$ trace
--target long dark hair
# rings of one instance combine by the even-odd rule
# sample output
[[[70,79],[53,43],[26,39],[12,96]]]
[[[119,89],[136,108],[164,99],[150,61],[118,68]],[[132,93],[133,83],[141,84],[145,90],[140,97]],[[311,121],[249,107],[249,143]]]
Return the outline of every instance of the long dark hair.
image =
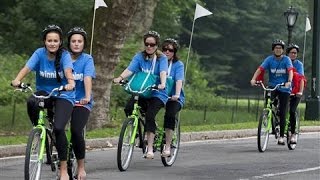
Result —
[[[56,73],[56,78],[58,83],[61,83],[61,78],[59,74],[59,70],[61,69],[61,63],[60,63],[63,51],[65,51],[65,48],[61,46],[60,46],[56,54],[55,63],[54,61]]]

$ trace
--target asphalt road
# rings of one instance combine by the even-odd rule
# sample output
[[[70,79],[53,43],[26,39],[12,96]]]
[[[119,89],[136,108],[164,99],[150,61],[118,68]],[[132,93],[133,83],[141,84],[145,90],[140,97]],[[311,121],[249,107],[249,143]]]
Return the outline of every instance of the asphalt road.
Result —
[[[285,146],[276,145],[276,140],[272,137],[270,139],[267,151],[263,153],[258,152],[256,142],[256,137],[232,139],[210,140],[185,142],[181,144],[181,148],[177,159],[175,163],[172,167],[163,167],[158,153],[154,160],[143,159],[140,149],[136,149],[130,168],[125,172],[121,172],[117,169],[116,160],[116,148],[101,149],[87,152],[87,179],[140,180],[181,180],[203,180],[207,179],[228,180],[280,179],[301,180],[313,180],[320,179],[320,132],[314,132],[312,133],[305,133],[301,135],[296,149],[292,151]],[[23,167],[24,165],[23,156],[0,159],[0,180],[23,179]],[[44,166],[43,173],[46,176],[41,179],[54,179],[54,173],[49,170],[49,166]]]

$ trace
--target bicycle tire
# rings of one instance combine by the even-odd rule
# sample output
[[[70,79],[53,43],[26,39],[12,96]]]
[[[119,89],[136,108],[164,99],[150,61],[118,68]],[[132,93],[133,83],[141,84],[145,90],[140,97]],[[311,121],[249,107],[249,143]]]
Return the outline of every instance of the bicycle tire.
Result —
[[[50,133],[48,129],[46,129],[46,134],[47,132],[45,145],[46,149],[46,164],[52,165],[50,164],[54,163],[52,161],[52,159],[53,146],[52,139]]]
[[[69,156],[68,154],[67,167],[67,171],[69,176],[69,180],[73,180],[76,179],[77,174],[76,169],[77,171],[77,164],[74,152],[73,153],[72,147],[69,147],[68,150]]]
[[[172,143],[171,144],[171,156],[167,157],[161,157],[161,160],[163,164],[165,167],[169,167],[173,165],[178,155],[179,150],[180,146],[180,120],[176,120],[175,129],[173,135]],[[164,132],[163,142],[161,148],[161,152],[162,152],[164,147],[165,141],[165,134]]]
[[[291,125],[289,122],[289,126],[287,132],[287,146],[289,150],[293,150],[295,149],[297,145],[300,132],[300,121],[299,114],[296,110],[296,120],[295,135],[296,142],[295,144],[291,144],[290,142],[291,132]]]
[[[119,170],[122,171],[126,171],[128,168],[130,164],[132,158],[134,146],[135,146],[135,143],[130,144],[130,140],[132,136],[136,136],[136,134],[133,134],[134,124],[133,126],[134,119],[130,118],[124,121],[122,126],[118,142],[117,151],[117,165]]]
[[[40,155],[41,143],[42,139],[41,138],[42,129],[38,128],[35,128],[30,132],[26,149],[25,161],[24,172],[25,180],[37,180],[41,179],[41,173],[42,163],[39,156]]]
[[[259,119],[258,131],[257,138],[257,143],[259,152],[263,152],[267,149],[269,137],[269,133],[270,133],[268,129],[267,130],[268,124],[270,121],[268,119],[270,111],[266,109],[264,109]],[[272,114],[271,115],[272,117]]]

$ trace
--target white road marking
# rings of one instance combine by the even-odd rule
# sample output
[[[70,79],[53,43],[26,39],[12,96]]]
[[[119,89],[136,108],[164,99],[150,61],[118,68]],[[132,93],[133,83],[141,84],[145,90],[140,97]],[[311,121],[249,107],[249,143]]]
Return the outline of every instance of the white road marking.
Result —
[[[277,173],[264,174],[260,176],[255,176],[252,178],[257,179],[261,179],[269,177],[279,176],[281,175],[285,175],[297,173],[312,171],[319,170],[320,168],[320,166],[311,168],[303,169],[302,169],[290,171],[285,172]]]

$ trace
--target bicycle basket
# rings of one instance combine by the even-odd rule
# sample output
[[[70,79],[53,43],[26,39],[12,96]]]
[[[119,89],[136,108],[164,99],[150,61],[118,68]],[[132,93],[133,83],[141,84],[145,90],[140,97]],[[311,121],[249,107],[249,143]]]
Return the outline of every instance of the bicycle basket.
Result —
[[[139,96],[146,98],[150,98],[152,93],[151,86],[155,85],[159,77],[156,75],[150,73],[142,72],[138,72],[134,74],[129,78],[129,82],[128,82],[125,87],[125,91],[131,94],[136,93],[134,94],[139,94]]]

